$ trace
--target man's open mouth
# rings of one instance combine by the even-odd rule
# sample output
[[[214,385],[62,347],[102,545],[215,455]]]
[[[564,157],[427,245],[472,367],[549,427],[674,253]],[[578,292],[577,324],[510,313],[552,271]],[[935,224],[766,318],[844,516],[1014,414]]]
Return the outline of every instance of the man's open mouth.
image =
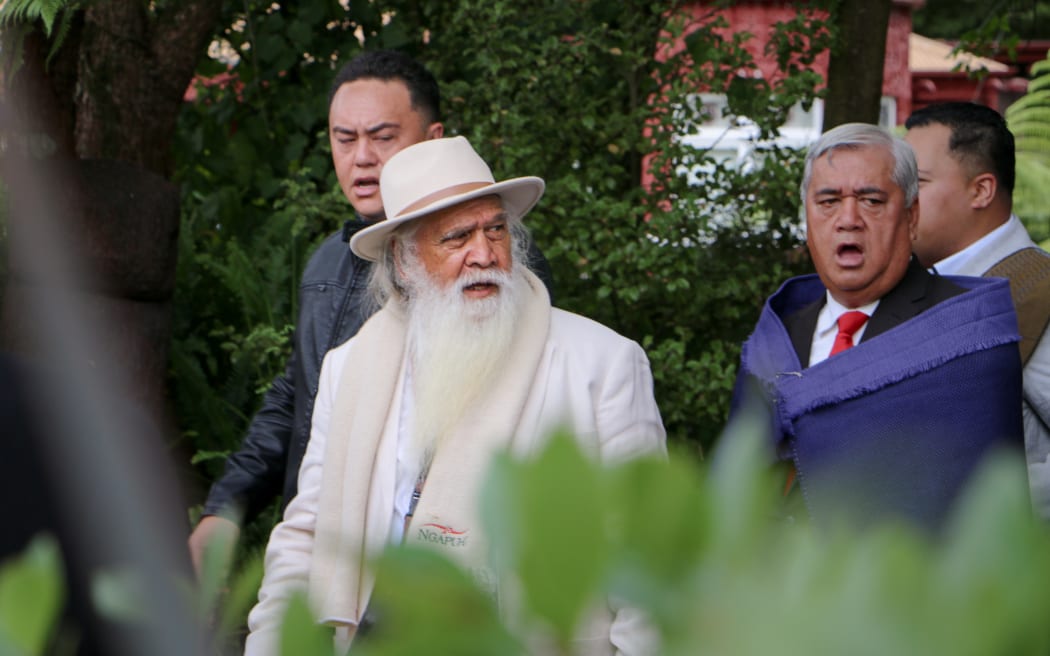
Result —
[[[839,264],[847,266],[858,265],[862,262],[864,253],[863,249],[860,245],[851,243],[844,243],[837,247],[835,252],[836,260]]]

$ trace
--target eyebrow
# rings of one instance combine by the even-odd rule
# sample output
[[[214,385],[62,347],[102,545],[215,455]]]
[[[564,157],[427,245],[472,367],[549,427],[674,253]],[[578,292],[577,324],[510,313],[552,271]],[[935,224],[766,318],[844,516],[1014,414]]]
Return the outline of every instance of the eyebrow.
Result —
[[[503,223],[509,223],[507,212],[501,212],[485,222],[475,222],[469,225],[465,225],[458,228],[451,229],[439,236],[439,242],[443,242],[455,239],[480,228],[485,229]]]
[[[400,124],[395,122],[386,121],[365,129],[365,133],[371,135],[390,128],[396,128],[400,127]],[[332,127],[332,132],[342,134],[357,134],[357,130],[336,125]]]
[[[853,190],[852,195],[858,196],[875,194],[888,195],[889,192],[879,187],[873,186],[863,187]],[[816,195],[845,195],[841,188],[824,188],[816,191]]]

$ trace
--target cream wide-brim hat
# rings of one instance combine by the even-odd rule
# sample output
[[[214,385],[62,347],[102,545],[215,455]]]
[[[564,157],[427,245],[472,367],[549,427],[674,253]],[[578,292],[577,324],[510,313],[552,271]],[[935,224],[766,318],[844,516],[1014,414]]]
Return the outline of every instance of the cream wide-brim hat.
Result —
[[[393,231],[404,224],[460,203],[488,195],[498,195],[509,220],[519,220],[540,200],[545,188],[545,182],[539,177],[520,177],[496,183],[487,165],[463,136],[423,141],[403,149],[387,161],[380,175],[380,191],[387,219],[357,232],[350,240],[351,251],[363,259],[375,261],[380,257],[385,243]]]

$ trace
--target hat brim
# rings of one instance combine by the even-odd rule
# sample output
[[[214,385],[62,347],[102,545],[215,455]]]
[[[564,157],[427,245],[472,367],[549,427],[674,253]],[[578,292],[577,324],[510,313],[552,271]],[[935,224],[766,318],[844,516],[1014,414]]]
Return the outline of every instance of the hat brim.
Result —
[[[417,210],[379,222],[354,234],[350,241],[350,247],[354,254],[364,259],[372,261],[377,261],[389,236],[402,225],[463,202],[489,195],[498,195],[501,199],[504,211],[510,220],[520,220],[534,207],[544,193],[545,183],[541,178],[531,176],[512,179],[492,184],[467,192],[446,197]]]

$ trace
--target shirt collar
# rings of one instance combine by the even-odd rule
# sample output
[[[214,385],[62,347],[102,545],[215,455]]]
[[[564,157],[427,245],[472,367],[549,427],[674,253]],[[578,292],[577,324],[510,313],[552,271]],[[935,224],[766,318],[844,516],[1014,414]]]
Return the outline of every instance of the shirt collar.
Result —
[[[939,275],[979,275],[984,273],[983,265],[977,266],[983,269],[977,272],[972,264],[987,252],[997,250],[1011,235],[1017,228],[1021,221],[1012,213],[1008,220],[993,230],[963,249],[949,256],[934,264],[933,268]]]
[[[817,334],[823,334],[833,329],[837,330],[837,322],[839,317],[846,312],[853,310],[860,311],[871,317],[879,303],[878,299],[868,304],[855,308],[847,308],[833,298],[830,292],[826,292],[826,301],[824,306],[819,313],[816,328]]]

